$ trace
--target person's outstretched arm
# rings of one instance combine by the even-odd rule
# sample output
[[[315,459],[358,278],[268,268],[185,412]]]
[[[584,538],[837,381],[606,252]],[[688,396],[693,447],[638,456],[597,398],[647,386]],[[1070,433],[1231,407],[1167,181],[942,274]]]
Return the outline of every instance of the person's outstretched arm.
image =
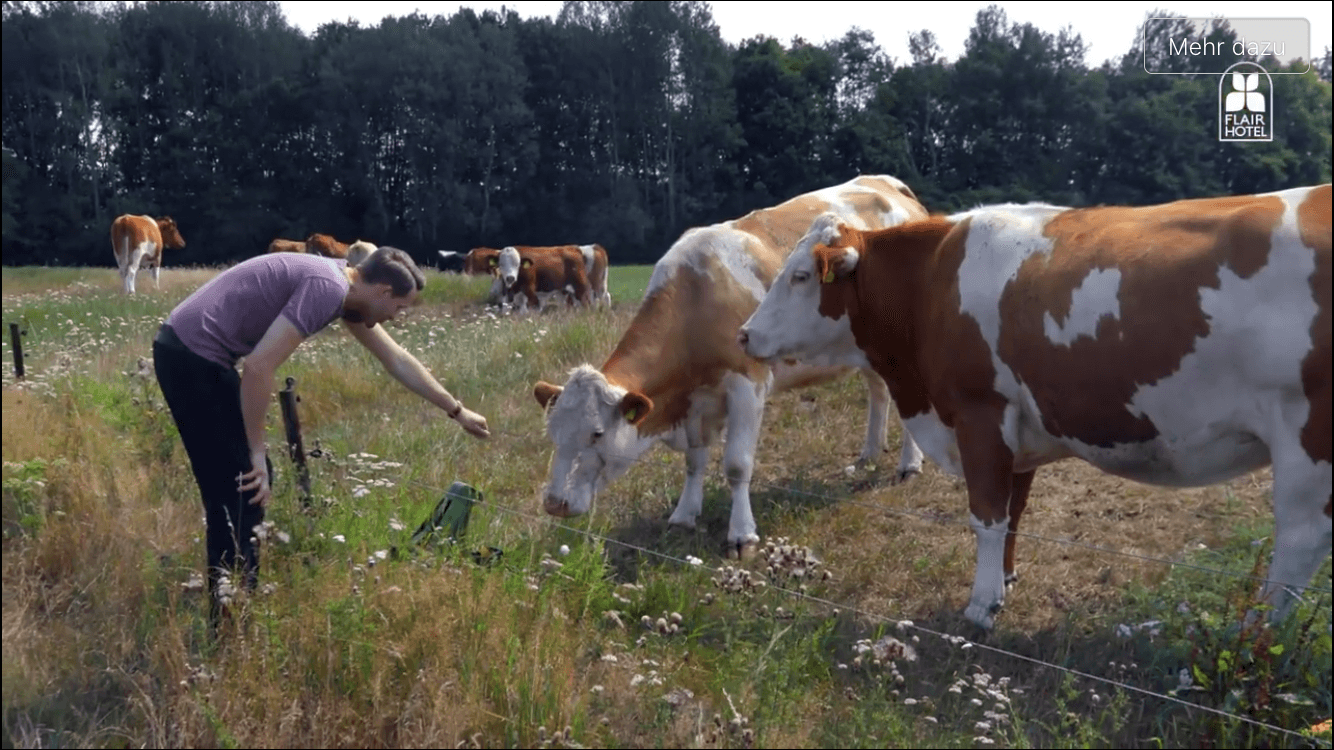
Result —
[[[407,388],[435,405],[456,421],[470,434],[479,438],[487,438],[490,434],[485,418],[463,406],[461,402],[450,394],[413,355],[396,343],[381,324],[369,329],[363,324],[344,321],[346,327],[359,342],[374,354],[390,374]]]

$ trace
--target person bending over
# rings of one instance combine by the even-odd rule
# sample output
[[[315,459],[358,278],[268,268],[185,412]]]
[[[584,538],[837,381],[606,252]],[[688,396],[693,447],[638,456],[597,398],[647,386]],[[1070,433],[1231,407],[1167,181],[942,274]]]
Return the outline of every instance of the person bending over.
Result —
[[[258,255],[220,273],[179,304],[160,327],[153,344],[155,373],[190,460],[205,508],[210,626],[216,631],[224,609],[218,586],[225,572],[240,567],[244,586],[251,590],[257,585],[258,551],[252,539],[271,494],[272,466],[267,457],[265,438],[266,413],[275,390],[275,372],[302,342],[340,317],[353,337],[369,350],[398,382],[444,411],[468,433],[479,438],[490,437],[486,420],[453,397],[414,356],[397,344],[381,324],[415,303],[426,279],[407,252],[383,246],[353,268],[342,260],[310,255],[285,253]],[[242,357],[245,365],[239,375],[235,366]]]

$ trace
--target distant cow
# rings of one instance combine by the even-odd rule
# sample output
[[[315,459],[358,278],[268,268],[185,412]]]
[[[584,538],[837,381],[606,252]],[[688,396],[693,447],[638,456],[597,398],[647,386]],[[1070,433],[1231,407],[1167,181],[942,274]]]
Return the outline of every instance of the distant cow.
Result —
[[[349,245],[341,242],[329,235],[316,233],[310,235],[305,241],[307,252],[327,257],[343,259],[347,257]]]
[[[523,310],[530,306],[540,312],[549,300],[559,297],[588,306],[592,304],[591,286],[586,270],[585,256],[577,246],[539,247],[510,247],[503,248],[499,257],[498,273],[504,291],[505,301]]]
[[[173,249],[184,249],[185,242],[172,218],[166,217],[156,220],[149,216],[138,216],[126,214],[115,219],[111,228],[111,240],[125,294],[135,294],[135,278],[140,267],[151,268],[155,289],[159,288],[159,276],[164,245]]]
[[[346,257],[348,267],[354,267],[358,265],[377,250],[377,246],[369,242],[363,240],[359,240],[348,246]]]
[[[463,273],[470,275],[493,275],[498,265],[499,248],[477,247],[471,249],[464,257]]]
[[[545,254],[568,254],[581,260],[584,268],[584,275],[590,290],[587,301],[575,291],[573,276],[564,284],[573,301],[610,306],[611,300],[607,287],[608,277],[608,261],[606,249],[598,244],[539,247],[527,246],[514,246],[520,254],[526,254],[534,260]],[[501,253],[497,269],[508,301],[512,301],[518,288],[523,288],[530,304],[535,299],[535,295],[545,293],[553,297],[555,289],[541,288],[531,274],[524,274],[515,256],[506,252],[511,248],[507,248]],[[549,266],[543,273],[548,283],[556,283],[554,267]]]
[[[466,258],[466,254],[455,251],[438,250],[441,259],[438,263],[438,269],[443,272],[454,273],[463,273]]]
[[[279,238],[275,238],[268,246],[268,253],[286,252],[301,253],[307,253],[306,242]]]
[[[906,426],[940,468],[965,479],[977,548],[975,579],[965,617],[989,629],[1015,574],[1014,543],[1036,468],[1072,456],[1118,476],[1164,486],[1205,486],[1273,464],[1274,558],[1261,594],[1281,619],[1331,550],[1331,185],[1266,194],[1191,200],[1147,207],[1064,208],[1037,204],[993,206],[867,232],[829,213],[814,221],[737,337],[748,355],[773,363],[796,357],[875,369],[886,380]]]

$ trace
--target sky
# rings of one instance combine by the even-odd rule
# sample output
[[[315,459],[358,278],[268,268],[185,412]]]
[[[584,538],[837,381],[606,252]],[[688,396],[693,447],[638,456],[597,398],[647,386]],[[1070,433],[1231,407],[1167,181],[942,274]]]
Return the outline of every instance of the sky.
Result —
[[[1276,2],[1259,5],[1253,2],[1173,2],[1169,0],[1105,3],[999,2],[903,3],[895,2],[745,2],[727,0],[709,3],[723,40],[734,45],[757,35],[771,36],[786,44],[797,34],[815,44],[839,38],[855,26],[871,31],[881,49],[901,64],[911,62],[907,44],[909,32],[931,29],[948,61],[960,56],[977,12],[991,4],[999,4],[1011,22],[1028,23],[1052,34],[1069,25],[1089,47],[1085,63],[1095,68],[1108,58],[1118,59],[1137,42],[1137,30],[1149,14],[1159,10],[1189,17],[1266,18],[1304,18],[1309,20],[1311,57],[1318,59],[1331,43],[1331,2]],[[384,16],[406,16],[418,10],[428,16],[453,14],[465,5],[479,12],[506,6],[517,11],[522,18],[558,15],[562,1],[440,2],[385,0],[377,2],[334,0],[308,1],[279,3],[288,21],[310,35],[324,22],[356,19],[364,26],[376,26]]]

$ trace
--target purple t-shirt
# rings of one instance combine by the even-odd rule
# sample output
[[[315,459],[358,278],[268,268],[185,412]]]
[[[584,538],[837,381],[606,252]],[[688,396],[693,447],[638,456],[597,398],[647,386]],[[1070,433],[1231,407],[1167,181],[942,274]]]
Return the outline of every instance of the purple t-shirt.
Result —
[[[195,353],[211,361],[230,367],[252,351],[279,315],[283,315],[307,338],[340,317],[349,285],[344,269],[346,261],[318,256],[284,252],[255,256],[222,272],[198,289],[174,309],[167,320],[183,344]]]

